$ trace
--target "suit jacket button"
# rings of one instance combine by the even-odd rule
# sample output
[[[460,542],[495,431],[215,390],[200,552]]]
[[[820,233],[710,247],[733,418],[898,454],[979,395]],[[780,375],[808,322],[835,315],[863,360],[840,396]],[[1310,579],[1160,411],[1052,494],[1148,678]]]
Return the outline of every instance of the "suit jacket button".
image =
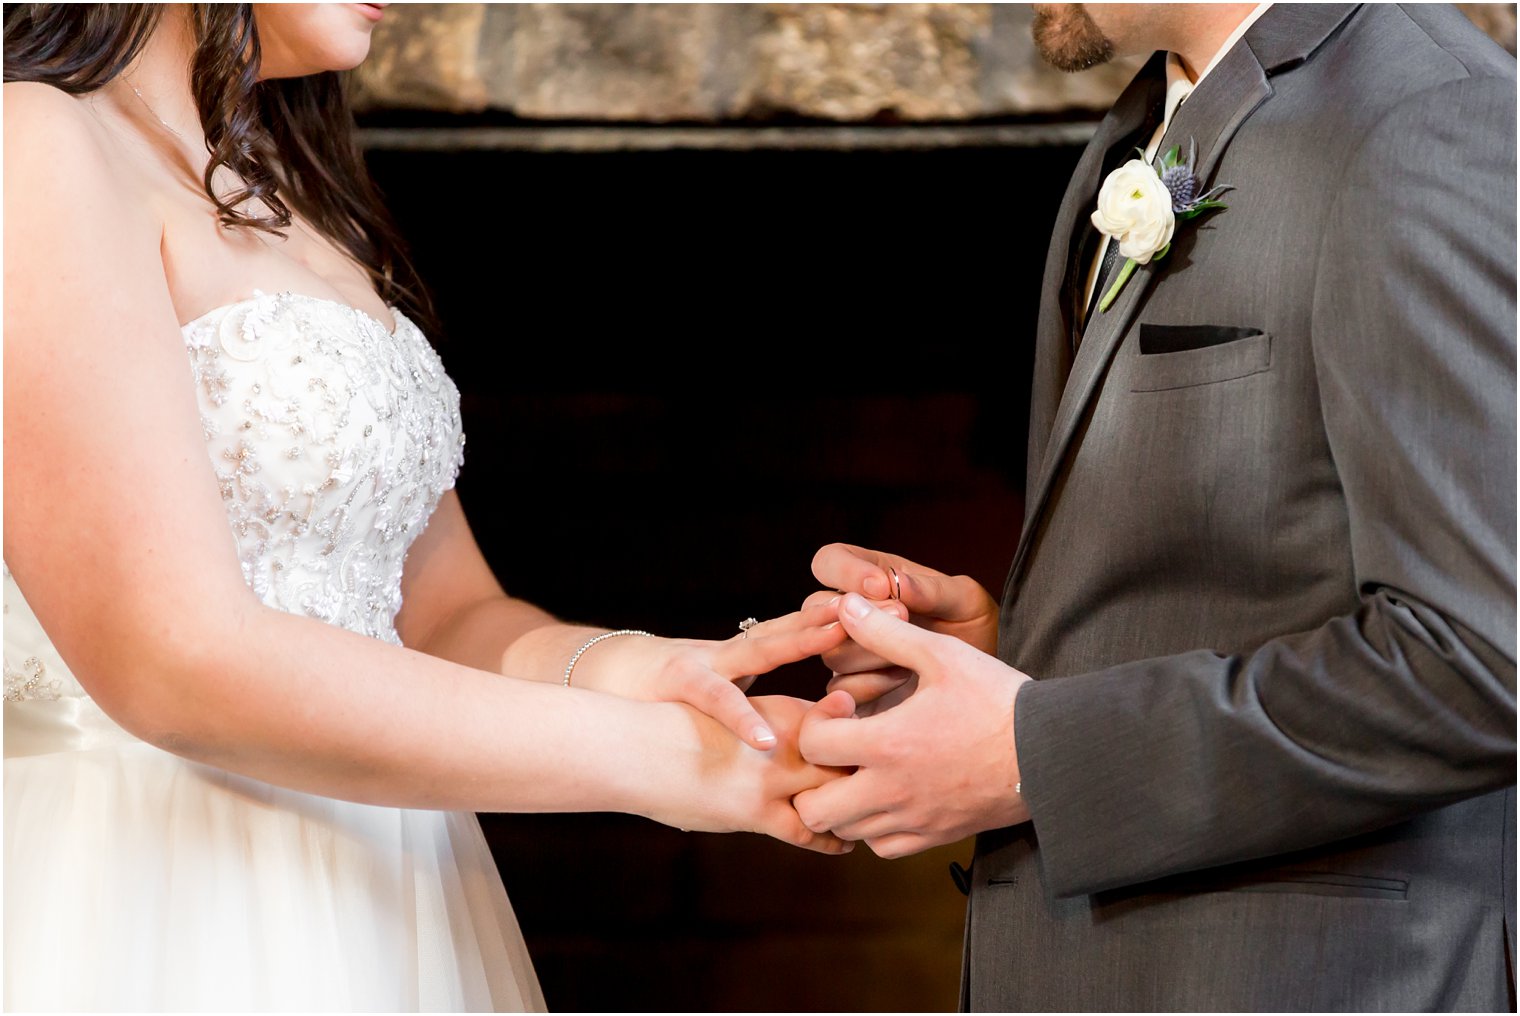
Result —
[[[958,890],[964,895],[969,897],[971,886],[971,874],[957,862],[951,862],[949,868],[951,876]]]

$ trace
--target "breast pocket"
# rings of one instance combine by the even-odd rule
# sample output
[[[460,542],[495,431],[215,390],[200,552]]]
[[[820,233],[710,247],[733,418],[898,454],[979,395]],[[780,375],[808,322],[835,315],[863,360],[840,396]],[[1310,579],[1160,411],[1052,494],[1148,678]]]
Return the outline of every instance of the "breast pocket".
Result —
[[[1269,370],[1271,365],[1271,335],[1256,329],[1210,325],[1188,326],[1156,325],[1141,323],[1139,339],[1140,355],[1134,359],[1130,387],[1136,392],[1159,391],[1204,385],[1239,379]]]

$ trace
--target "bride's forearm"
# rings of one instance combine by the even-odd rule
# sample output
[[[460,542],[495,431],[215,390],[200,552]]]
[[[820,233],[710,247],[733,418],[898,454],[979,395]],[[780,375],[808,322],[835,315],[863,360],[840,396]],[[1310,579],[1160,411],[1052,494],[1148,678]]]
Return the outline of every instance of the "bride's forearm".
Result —
[[[530,647],[559,644],[589,637],[590,629],[564,624],[547,612],[524,600],[499,595],[483,598],[456,610],[423,636],[409,639],[403,629],[403,638],[408,646],[426,654],[474,668],[531,680],[548,681],[554,676],[552,654],[548,651],[533,651]]]
[[[475,668],[538,682],[561,683],[570,660],[588,640],[609,629],[563,622],[526,601],[503,596],[484,599],[459,610],[412,648],[434,656]]]
[[[135,733],[169,751],[272,783],[333,797],[391,806],[492,811],[621,811],[681,822],[703,812],[703,773],[733,749],[713,738],[712,724],[683,706],[645,703],[500,677],[267,608],[249,606],[222,639],[207,639],[205,651],[158,662],[153,678],[137,683],[132,701],[112,711]],[[681,787],[690,800],[667,800],[669,787]]]

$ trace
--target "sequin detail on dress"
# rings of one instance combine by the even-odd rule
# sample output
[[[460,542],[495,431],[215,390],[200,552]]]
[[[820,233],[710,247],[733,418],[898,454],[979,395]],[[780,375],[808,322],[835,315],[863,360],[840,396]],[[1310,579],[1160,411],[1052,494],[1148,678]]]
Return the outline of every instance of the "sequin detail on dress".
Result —
[[[211,312],[184,326],[208,448],[247,582],[264,603],[399,645],[393,621],[401,603],[401,576],[407,548],[424,527],[442,494],[453,486],[464,451],[458,392],[420,330],[398,311],[394,335],[373,317],[339,302],[288,292],[268,294],[256,290],[252,298]]]

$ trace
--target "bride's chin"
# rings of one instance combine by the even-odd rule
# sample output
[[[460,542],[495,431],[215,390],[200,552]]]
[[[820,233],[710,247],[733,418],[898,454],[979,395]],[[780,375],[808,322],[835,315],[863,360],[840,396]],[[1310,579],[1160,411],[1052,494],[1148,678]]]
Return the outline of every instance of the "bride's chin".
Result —
[[[307,53],[298,58],[290,57],[279,54],[267,54],[261,62],[258,76],[260,80],[269,79],[302,77],[330,71],[336,72],[350,70],[362,64],[369,52],[369,37],[366,31],[361,38],[355,39],[345,45],[324,45],[319,52]]]
[[[290,78],[325,72],[350,70],[362,63],[369,53],[373,28],[379,17],[378,5],[356,4],[256,4],[255,17],[262,50],[260,78]]]

